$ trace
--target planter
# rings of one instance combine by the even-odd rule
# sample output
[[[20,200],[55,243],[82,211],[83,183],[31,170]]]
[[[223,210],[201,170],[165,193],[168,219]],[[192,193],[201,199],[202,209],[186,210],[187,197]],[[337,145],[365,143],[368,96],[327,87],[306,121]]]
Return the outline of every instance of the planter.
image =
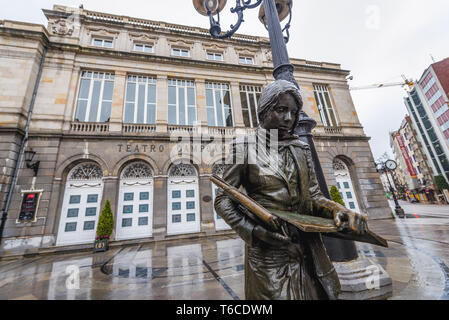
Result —
[[[107,240],[101,240],[95,241],[94,246],[94,253],[100,252],[104,252],[108,250],[108,244],[109,240],[105,239]]]

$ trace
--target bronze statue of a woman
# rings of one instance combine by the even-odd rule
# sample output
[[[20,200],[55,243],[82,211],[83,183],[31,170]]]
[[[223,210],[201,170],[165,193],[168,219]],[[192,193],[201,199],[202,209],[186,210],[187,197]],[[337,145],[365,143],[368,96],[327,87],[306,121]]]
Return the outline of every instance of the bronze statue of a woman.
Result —
[[[272,151],[268,148],[257,148],[258,143],[234,140],[229,157],[223,179],[236,188],[243,187],[250,197],[267,209],[281,210],[323,217],[333,219],[340,230],[347,228],[359,233],[366,232],[366,216],[354,212],[324,197],[318,186],[313,166],[311,153],[308,145],[302,142],[293,133],[298,123],[303,103],[299,90],[290,82],[283,80],[277,80],[265,88],[260,99],[258,113],[260,124],[255,136],[269,141],[266,135],[267,130],[277,129],[278,137],[276,145],[277,151],[276,165],[267,165],[271,161]],[[270,230],[257,220],[244,213],[228,195],[220,190],[215,201],[215,210],[238,234],[246,242],[245,259],[245,291],[246,299],[255,300],[267,299],[282,300],[286,299],[301,300],[337,299],[340,289],[338,276],[328,256],[319,233],[305,233],[279,219],[275,223],[278,227],[276,231]],[[237,157],[243,161],[236,161]]]

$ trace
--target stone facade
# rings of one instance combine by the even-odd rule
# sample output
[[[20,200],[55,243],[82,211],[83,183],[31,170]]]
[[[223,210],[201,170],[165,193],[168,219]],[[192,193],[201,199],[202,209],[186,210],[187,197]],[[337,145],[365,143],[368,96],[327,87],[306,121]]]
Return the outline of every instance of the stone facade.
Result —
[[[210,163],[200,162],[194,164],[199,192],[200,229],[195,233],[168,235],[167,226],[169,171],[171,167],[170,155],[179,144],[169,139],[175,132],[204,134],[219,139],[224,133],[229,138],[253,131],[245,125],[240,89],[241,85],[262,87],[273,81],[269,39],[238,34],[227,40],[216,41],[209,36],[207,30],[58,6],[51,10],[44,10],[49,22],[48,28],[39,25],[0,20],[0,155],[0,208],[4,206],[24,132],[30,104],[44,48],[46,53],[30,124],[27,148],[33,148],[41,165],[33,188],[43,190],[36,222],[19,224],[17,220],[21,201],[21,190],[29,190],[33,180],[33,172],[22,162],[10,206],[3,236],[2,249],[6,254],[30,252],[55,246],[60,230],[61,214],[70,171],[81,163],[90,162],[99,166],[103,174],[101,204],[107,199],[111,200],[112,208],[117,216],[122,169],[134,161],[143,161],[153,169],[152,234],[150,240],[157,240],[217,234],[230,231],[217,231],[213,208],[213,191],[209,179],[213,164],[221,161],[221,154],[215,155]],[[373,159],[369,142],[358,119],[345,77],[350,73],[340,68],[338,64],[292,59],[295,69],[295,77],[302,90],[305,112],[319,123],[314,133],[317,150],[329,186],[335,184],[332,162],[336,158],[344,161],[349,170],[360,209],[372,219],[387,218],[391,215]],[[83,72],[95,72],[112,75],[113,88],[111,95],[108,120],[88,122],[76,120]],[[150,123],[128,123],[124,122],[127,87],[130,75],[151,77],[155,84],[155,119]],[[172,78],[194,82],[196,117],[196,125],[170,124],[169,82]],[[208,126],[208,83],[227,84],[232,111],[232,126]],[[324,112],[318,102],[313,87],[317,85],[327,86],[329,97],[328,103],[335,114],[335,123],[330,126],[323,125]],[[209,51],[221,55],[222,61],[207,60]],[[250,58],[250,65],[238,62],[241,57]],[[181,56],[172,50],[179,50]]]

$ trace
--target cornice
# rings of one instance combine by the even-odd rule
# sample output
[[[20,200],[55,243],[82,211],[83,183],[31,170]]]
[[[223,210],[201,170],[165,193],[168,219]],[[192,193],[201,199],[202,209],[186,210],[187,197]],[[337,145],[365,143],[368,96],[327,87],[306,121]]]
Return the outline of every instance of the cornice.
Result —
[[[6,35],[6,36],[22,38],[35,40],[39,40],[43,46],[48,46],[50,42],[49,38],[49,34],[46,31],[46,29],[43,29],[43,31],[28,30],[22,29],[13,28],[2,26],[0,26],[0,35]]]

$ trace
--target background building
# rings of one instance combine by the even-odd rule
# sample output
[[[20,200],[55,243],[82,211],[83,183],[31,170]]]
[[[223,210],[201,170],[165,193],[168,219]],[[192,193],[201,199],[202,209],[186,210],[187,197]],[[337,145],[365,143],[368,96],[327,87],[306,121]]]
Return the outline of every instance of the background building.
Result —
[[[423,149],[428,159],[428,163],[434,175],[443,175],[447,181],[449,177],[449,110],[448,106],[449,78],[449,58],[433,64],[423,73],[421,78],[413,88],[408,93],[408,97],[405,98],[405,103],[415,127],[418,128],[417,133],[423,143]]]
[[[390,135],[391,146],[398,166],[397,171],[399,187],[403,185],[406,190],[399,190],[408,194],[412,197],[416,197],[418,201],[431,202],[437,201],[434,194],[435,188],[433,181],[433,173],[427,162],[427,157],[423,150],[423,145],[412,122],[410,117],[406,115],[398,131],[392,132]]]
[[[256,108],[262,88],[273,80],[269,39],[240,35],[218,42],[210,37],[208,30],[54,5],[53,10],[44,10],[49,27],[21,22],[0,21],[0,169],[0,207],[4,209],[23,137],[28,133],[27,150],[33,148],[40,163],[37,178],[22,160],[8,213],[2,246],[3,254],[18,252],[31,252],[44,248],[89,247],[93,241],[99,213],[106,199],[111,200],[115,221],[113,240],[120,242],[159,240],[210,235],[231,232],[226,224],[214,213],[213,204],[216,188],[209,180],[211,173],[223,173],[222,145],[218,143],[218,150],[207,162],[192,158],[173,164],[169,155],[183,154],[172,135],[199,134],[210,138],[196,141],[201,149],[209,147],[226,135],[227,139],[253,132],[258,123]],[[314,132],[316,145],[328,185],[339,185],[347,206],[367,213],[371,219],[392,217],[387,203],[368,142],[353,105],[346,79],[349,72],[341,69],[339,64],[292,59],[295,69],[295,77],[302,90],[305,111],[319,122]],[[22,201],[22,190],[42,190],[37,215],[30,221],[21,221],[19,213]],[[25,127],[31,106],[33,106],[29,128]]]

